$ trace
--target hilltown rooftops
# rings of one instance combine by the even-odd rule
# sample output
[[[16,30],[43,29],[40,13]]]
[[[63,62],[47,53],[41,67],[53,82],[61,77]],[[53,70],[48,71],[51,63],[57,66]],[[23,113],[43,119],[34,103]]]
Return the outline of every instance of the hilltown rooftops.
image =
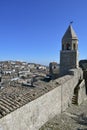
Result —
[[[14,80],[14,84],[12,85],[10,85],[1,89],[0,90],[0,118],[4,117],[5,116],[13,111],[14,111],[19,108],[33,100],[34,100],[44,94],[56,87],[57,87],[55,83],[54,86],[52,83],[48,82],[40,81],[40,80],[38,81],[33,84],[35,86],[26,87],[28,86],[23,86],[15,81]]]

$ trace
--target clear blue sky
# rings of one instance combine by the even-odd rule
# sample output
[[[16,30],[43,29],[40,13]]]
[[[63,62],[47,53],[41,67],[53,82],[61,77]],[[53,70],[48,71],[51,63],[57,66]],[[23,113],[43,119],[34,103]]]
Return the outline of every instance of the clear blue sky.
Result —
[[[61,41],[62,37],[66,30],[68,26],[70,21],[74,20],[73,27],[79,39],[79,50],[80,54],[79,59],[85,58],[86,60],[87,56],[87,0],[35,0],[0,0],[0,60],[20,60],[44,64],[49,64],[49,62],[54,61],[58,62],[59,64],[61,45]]]

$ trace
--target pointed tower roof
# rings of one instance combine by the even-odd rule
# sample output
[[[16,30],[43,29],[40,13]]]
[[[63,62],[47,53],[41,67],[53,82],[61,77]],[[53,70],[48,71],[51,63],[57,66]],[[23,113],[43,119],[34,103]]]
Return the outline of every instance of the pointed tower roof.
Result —
[[[71,39],[77,39],[78,40],[76,33],[75,33],[73,28],[70,24],[64,35],[62,39],[62,40]]]

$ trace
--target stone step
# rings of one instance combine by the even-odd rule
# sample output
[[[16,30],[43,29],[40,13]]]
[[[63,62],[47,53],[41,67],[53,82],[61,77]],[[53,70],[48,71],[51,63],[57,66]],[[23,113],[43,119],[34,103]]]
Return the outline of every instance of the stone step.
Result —
[[[77,95],[73,95],[72,100],[72,104],[77,104]]]
[[[77,98],[75,97],[73,98],[71,99],[73,100],[77,100]]]

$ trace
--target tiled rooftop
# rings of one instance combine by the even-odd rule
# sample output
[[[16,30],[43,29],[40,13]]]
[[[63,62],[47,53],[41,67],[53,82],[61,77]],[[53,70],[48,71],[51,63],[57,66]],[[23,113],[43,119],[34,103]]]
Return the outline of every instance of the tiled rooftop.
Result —
[[[15,86],[8,86],[0,90],[0,118],[1,118],[13,111],[21,107],[31,101],[37,98],[45,93],[49,91],[55,87],[55,85],[50,85],[52,84],[48,83],[42,81],[38,81],[37,83],[36,81],[35,87],[28,87],[15,84]]]

